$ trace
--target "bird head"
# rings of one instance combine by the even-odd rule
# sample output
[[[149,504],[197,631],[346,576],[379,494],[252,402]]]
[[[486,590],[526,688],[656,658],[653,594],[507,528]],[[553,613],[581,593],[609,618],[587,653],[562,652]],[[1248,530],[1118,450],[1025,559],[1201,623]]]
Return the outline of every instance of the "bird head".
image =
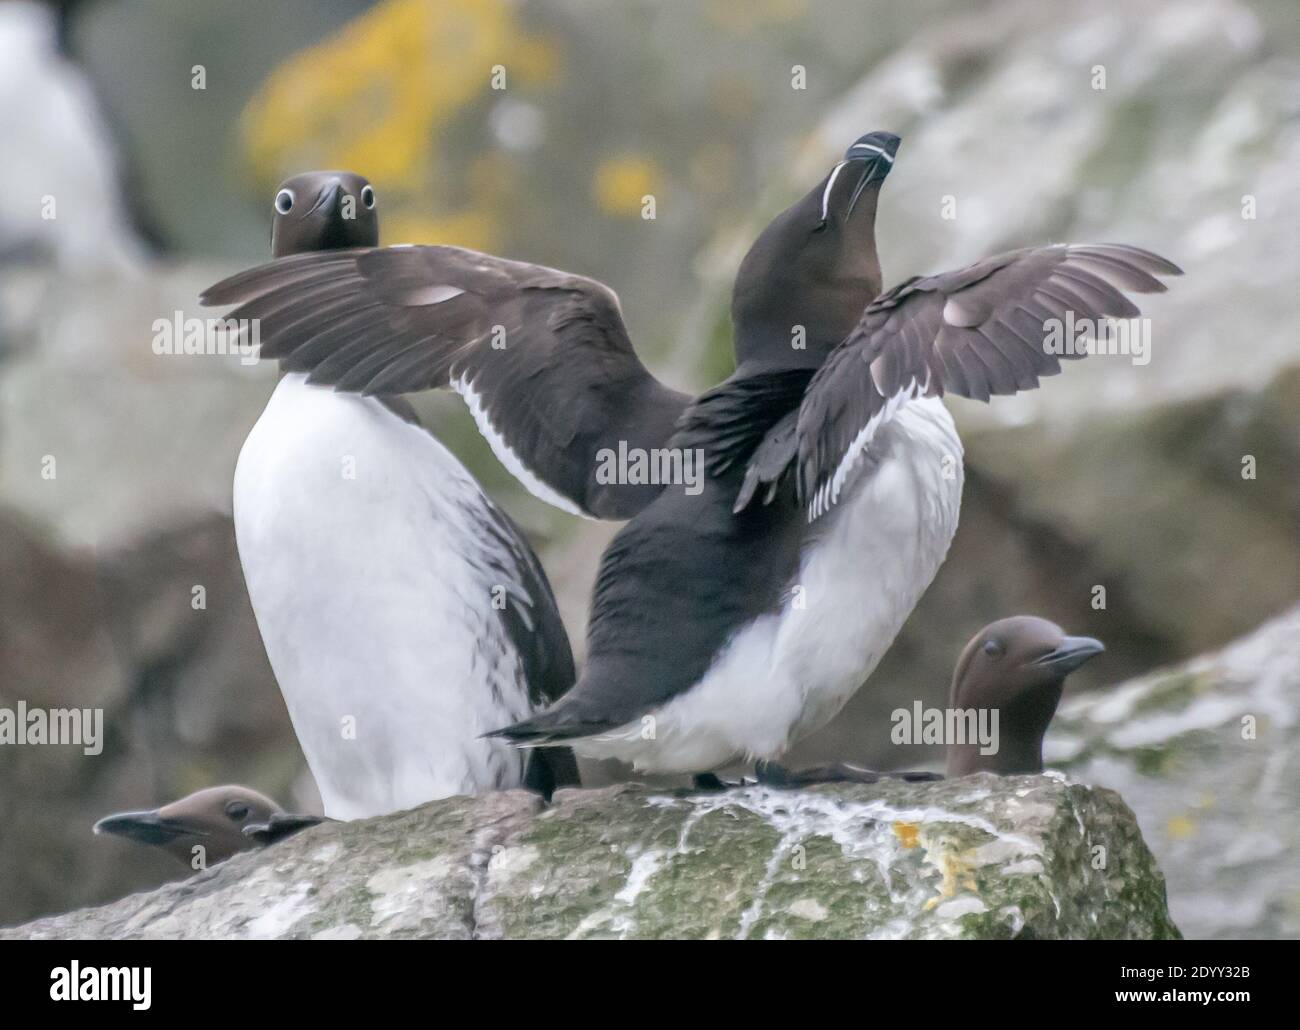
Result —
[[[891,170],[901,139],[889,132],[871,132],[857,139],[817,185],[774,219],[759,236],[742,261],[733,289],[732,315],[737,364],[817,367],[853,328],[866,305],[881,292],[881,272],[875,243],[874,226],[879,189]]]
[[[226,785],[201,790],[157,809],[116,813],[100,819],[93,827],[94,833],[120,836],[139,843],[159,847],[187,864],[191,864],[195,847],[203,847],[205,862],[210,865],[224,860],[237,852],[255,847],[256,843],[241,832],[246,824],[265,821],[280,808],[273,801],[248,787]]]
[[[1041,742],[1060,701],[1066,676],[1106,649],[1100,641],[1089,637],[1069,636],[1053,622],[1033,616],[1015,616],[989,624],[970,640],[956,665],[949,703],[953,709],[998,710],[1000,742],[997,754],[977,757],[973,750],[950,748],[950,776],[983,769],[1004,773],[1041,772]]]
[[[275,193],[271,244],[273,257],[320,250],[374,246],[378,245],[378,222],[376,193],[366,178],[354,173],[343,171],[313,171],[291,177],[280,185]]]

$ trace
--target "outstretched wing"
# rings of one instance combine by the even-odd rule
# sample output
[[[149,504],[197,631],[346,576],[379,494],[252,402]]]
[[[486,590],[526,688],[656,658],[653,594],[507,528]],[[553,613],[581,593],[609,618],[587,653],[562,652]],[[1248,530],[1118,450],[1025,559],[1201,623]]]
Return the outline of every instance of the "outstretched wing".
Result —
[[[1134,318],[1140,311],[1122,292],[1152,293],[1166,290],[1156,276],[1182,274],[1175,265],[1149,251],[1118,244],[1060,245],[1021,249],[992,257],[957,271],[910,280],[881,295],[866,308],[857,326],[821,367],[803,398],[793,433],[769,434],[749,467],[737,507],[747,504],[762,484],[774,484],[794,466],[799,497],[812,521],[834,506],[852,470],[881,426],[912,398],[950,393],[980,400],[1034,388],[1041,377],[1059,373],[1059,358],[1081,358],[1087,352],[1054,346],[1071,327],[1094,325],[1105,318]]]
[[[238,305],[227,318],[257,320],[262,357],[279,359],[286,370],[309,373],[309,381],[365,394],[397,394],[450,387],[462,396],[500,461],[536,496],[572,513],[603,518],[627,519],[651,501],[660,487],[602,482],[602,451],[663,447],[690,398],[663,385],[644,368],[629,341],[615,293],[597,281],[548,268],[448,246],[403,246],[304,253],[282,258],[228,278],[204,292],[204,305]]]

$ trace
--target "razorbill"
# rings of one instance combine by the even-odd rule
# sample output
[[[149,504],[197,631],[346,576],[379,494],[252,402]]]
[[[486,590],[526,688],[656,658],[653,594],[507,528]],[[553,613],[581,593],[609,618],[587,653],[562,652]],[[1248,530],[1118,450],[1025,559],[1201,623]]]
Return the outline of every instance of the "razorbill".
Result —
[[[545,573],[523,535],[449,451],[418,423],[409,407],[398,399],[356,396],[309,384],[292,361],[241,450],[234,478],[234,521],[241,562],[266,650],[328,815],[348,820],[390,812],[442,797],[529,785],[548,796],[554,785],[577,782],[576,764],[567,749],[524,753],[481,735],[507,722],[526,718],[573,685],[575,664]],[[310,172],[286,180],[273,195],[272,268],[300,269],[302,260],[348,261],[378,243],[377,199],[371,183],[350,172]],[[339,326],[358,322],[342,310],[357,295],[346,289],[312,291],[311,312],[340,315]],[[300,313],[283,307],[259,312],[260,332],[273,336],[292,326]]]
[[[615,442],[654,448],[682,397],[659,385],[634,356],[611,290],[588,279],[446,246],[366,248],[340,255],[305,255],[242,273],[208,290],[206,303],[238,303],[234,318],[291,311],[285,325],[262,331],[262,350],[345,392],[384,392],[449,387],[464,395],[504,462],[541,497],[589,515],[634,515],[604,553],[591,604],[587,664],[575,688],[545,712],[504,727],[498,735],[522,745],[564,741],[591,758],[617,757],[647,771],[703,772],[741,758],[773,759],[833,717],[869,676],[943,561],[957,524],[962,484],[962,446],[941,397],[946,392],[981,400],[1034,387],[1080,350],[1053,353],[1051,323],[1086,327],[1108,316],[1131,317],[1138,311],[1121,291],[1161,292],[1156,275],[1179,274],[1176,266],[1147,251],[1121,245],[1055,245],[1014,250],[947,274],[913,278],[884,293],[873,228],[881,184],[894,166],[899,137],[878,131],[859,138],[818,185],[765,228],[742,262],[732,292],[735,374],[682,409],[667,443],[669,454],[704,454],[708,473],[699,489],[628,487],[624,491],[596,489],[600,450]]]

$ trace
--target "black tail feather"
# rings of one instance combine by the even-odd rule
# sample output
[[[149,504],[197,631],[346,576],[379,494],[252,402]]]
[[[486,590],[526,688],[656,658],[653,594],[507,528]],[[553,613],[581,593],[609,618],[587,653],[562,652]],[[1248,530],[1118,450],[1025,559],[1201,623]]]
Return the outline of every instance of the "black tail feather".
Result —
[[[567,698],[550,709],[520,722],[483,734],[487,738],[500,738],[519,746],[541,746],[551,742],[561,742],[605,732],[616,727],[617,723],[587,719],[577,715],[570,706],[563,704]]]

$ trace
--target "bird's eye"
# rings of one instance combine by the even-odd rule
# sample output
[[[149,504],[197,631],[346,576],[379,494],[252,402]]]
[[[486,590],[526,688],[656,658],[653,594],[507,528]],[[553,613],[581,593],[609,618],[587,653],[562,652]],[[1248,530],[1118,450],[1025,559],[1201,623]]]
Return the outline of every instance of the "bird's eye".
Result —
[[[367,185],[362,188],[360,195],[363,205],[369,209],[373,209],[376,202],[375,192],[371,186]]]
[[[279,191],[275,199],[275,209],[282,214],[286,214],[292,209],[295,198],[293,192],[287,188]]]
[[[982,649],[985,654],[991,658],[998,659],[1004,654],[1005,649],[1002,643],[994,639],[989,639],[984,642]]]
[[[242,821],[249,813],[249,807],[244,802],[234,801],[227,804],[225,810],[228,817],[234,821]]]

